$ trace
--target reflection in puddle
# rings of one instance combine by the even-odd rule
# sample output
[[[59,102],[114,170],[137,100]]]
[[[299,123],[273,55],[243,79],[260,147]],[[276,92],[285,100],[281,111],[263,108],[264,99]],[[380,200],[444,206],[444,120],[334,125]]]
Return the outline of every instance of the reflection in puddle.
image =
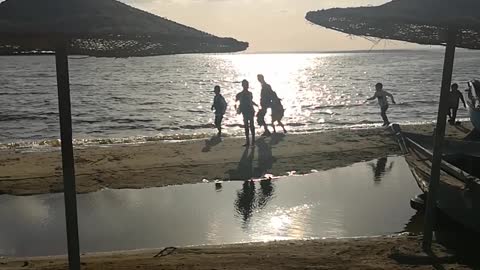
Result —
[[[374,181],[377,182],[381,181],[384,175],[392,170],[394,163],[393,161],[389,163],[388,168],[387,165],[388,161],[388,157],[383,157],[374,162],[369,163],[374,173]]]
[[[252,181],[245,181],[242,186],[241,190],[237,192],[237,198],[235,202],[235,207],[236,211],[242,219],[242,225],[244,226],[248,225],[250,218],[255,210],[259,211],[264,208],[271,199],[274,193],[274,188],[272,180],[265,180],[259,182],[259,191],[256,190],[256,183]]]
[[[367,236],[395,233],[413,229],[416,225],[411,220],[415,213],[409,206],[409,199],[417,195],[418,191],[404,158],[390,158],[303,176],[292,176],[276,180],[257,182],[228,182],[177,186],[139,190],[107,190],[78,196],[79,227],[82,252],[92,252],[180,246],[310,238]],[[12,256],[29,256],[66,254],[66,244],[63,199],[62,194],[24,197],[0,196],[0,234],[0,254]],[[250,153],[246,153],[245,160],[250,160]]]

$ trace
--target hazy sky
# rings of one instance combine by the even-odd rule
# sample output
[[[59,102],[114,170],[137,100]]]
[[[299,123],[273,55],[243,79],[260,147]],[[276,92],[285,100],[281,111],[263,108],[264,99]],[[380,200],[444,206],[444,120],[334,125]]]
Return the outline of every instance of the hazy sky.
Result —
[[[241,40],[250,42],[250,51],[254,52],[263,51],[324,51],[347,50],[368,50],[375,44],[360,37],[350,37],[344,34],[325,29],[309,23],[304,18],[307,11],[335,7],[343,7],[377,5],[389,2],[386,0],[121,0],[131,5],[161,16],[219,36],[230,36]],[[382,49],[414,48],[418,46],[394,41],[381,41],[374,49]]]
[[[128,4],[155,14],[219,36],[230,36],[250,43],[249,52],[312,51],[367,50],[372,49],[394,49],[417,48],[421,46],[395,41],[382,41],[376,45],[360,37],[353,37],[314,25],[305,20],[305,16],[308,11],[336,7],[349,7],[375,5],[380,5],[391,0],[119,0]]]

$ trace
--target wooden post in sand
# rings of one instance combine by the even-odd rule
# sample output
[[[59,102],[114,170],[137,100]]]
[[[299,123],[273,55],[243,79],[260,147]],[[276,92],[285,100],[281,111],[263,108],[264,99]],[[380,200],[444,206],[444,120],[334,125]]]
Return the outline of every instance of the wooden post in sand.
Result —
[[[72,137],[71,100],[70,102],[70,88],[68,66],[67,42],[62,42],[57,46],[56,53],[56,63],[57,81],[60,121],[61,137],[62,162],[63,174],[66,223],[68,250],[69,270],[80,270],[80,255],[78,229],[76,193],[75,180],[74,159]]]
[[[445,56],[440,101],[435,132],[434,141],[433,157],[432,161],[431,176],[429,184],[429,190],[427,198],[427,203],[424,228],[423,249],[429,251],[431,248],[433,236],[433,227],[435,222],[436,216],[435,216],[437,195],[440,179],[440,175],[443,147],[448,109],[448,98],[451,85],[454,62],[456,42],[457,33],[457,29],[448,29],[447,34],[447,44]]]

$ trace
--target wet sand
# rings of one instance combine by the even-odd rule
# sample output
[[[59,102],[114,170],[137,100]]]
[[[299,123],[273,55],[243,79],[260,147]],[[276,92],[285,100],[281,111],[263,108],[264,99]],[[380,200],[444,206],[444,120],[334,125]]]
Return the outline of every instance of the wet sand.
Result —
[[[465,262],[460,260],[440,246],[434,246],[432,255],[422,254],[420,247],[421,238],[409,236],[396,236],[373,238],[337,240],[293,241],[204,247],[175,249],[171,254],[160,257],[153,257],[161,250],[95,254],[82,256],[82,269],[98,270],[117,269],[162,269],[166,270],[197,269],[236,269],[240,270],[249,269],[391,269],[474,269],[470,260],[469,266],[461,264]],[[66,257],[51,257],[49,258],[28,258],[16,259],[0,258],[0,269],[49,269],[54,270],[67,269]]]
[[[324,170],[391,155],[401,154],[389,131],[380,128],[359,130],[338,130],[322,133],[275,135],[271,138],[259,139],[255,151],[243,149],[244,138],[225,138],[221,141],[214,137],[208,140],[172,142],[155,142],[137,145],[92,146],[75,149],[77,190],[81,194],[106,188],[120,189],[125,188],[141,188],[201,182],[205,179],[213,180],[218,179],[244,180],[269,174],[280,176],[295,170],[298,174],[308,173],[314,170]],[[22,153],[12,149],[0,152],[0,194],[26,195],[61,192],[63,187],[61,165],[61,156],[59,151]],[[471,127],[449,127],[448,136],[463,138]],[[404,126],[405,130],[431,134],[434,125]],[[253,162],[254,171],[245,170],[243,164]]]

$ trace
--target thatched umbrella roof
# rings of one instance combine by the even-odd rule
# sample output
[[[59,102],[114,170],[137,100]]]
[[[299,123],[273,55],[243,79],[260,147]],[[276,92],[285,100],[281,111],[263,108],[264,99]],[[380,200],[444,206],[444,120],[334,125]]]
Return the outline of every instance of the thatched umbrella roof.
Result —
[[[305,18],[313,23],[338,31],[354,35],[404,41],[421,44],[432,45],[445,45],[447,41],[447,36],[444,32],[448,27],[458,28],[459,38],[456,43],[457,47],[473,49],[480,49],[480,0],[395,0],[380,6],[372,7],[344,8],[335,8],[308,12]]]
[[[59,39],[68,40],[68,54],[115,57],[144,56],[170,54],[195,53],[231,52],[246,50],[248,43],[238,41],[232,38],[221,38],[143,11],[114,0],[7,0],[0,4],[0,54],[40,53],[46,51],[53,51]]]
[[[8,0],[0,3],[0,55],[18,55],[36,53],[55,52],[62,152],[62,160],[69,266],[70,270],[80,270],[80,254],[76,199],[74,152],[72,141],[72,128],[68,56],[73,54],[103,57],[122,57],[193,53],[235,52],[245,50],[249,44],[230,38],[220,38],[134,8],[114,0]]]

